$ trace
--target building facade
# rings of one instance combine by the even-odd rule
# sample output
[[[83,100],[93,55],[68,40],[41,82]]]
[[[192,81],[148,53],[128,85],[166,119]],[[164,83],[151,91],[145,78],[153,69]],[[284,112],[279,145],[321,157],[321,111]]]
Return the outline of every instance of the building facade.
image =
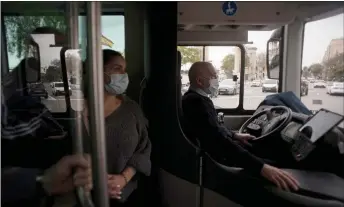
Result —
[[[338,39],[332,39],[328,46],[323,58],[323,62],[327,62],[330,58],[331,59],[344,52],[344,39],[342,38]]]
[[[249,59],[249,63],[246,65],[245,66],[245,80],[251,81],[256,79],[257,61],[257,48],[255,47],[246,46],[246,53]],[[245,61],[246,63],[246,60]]]

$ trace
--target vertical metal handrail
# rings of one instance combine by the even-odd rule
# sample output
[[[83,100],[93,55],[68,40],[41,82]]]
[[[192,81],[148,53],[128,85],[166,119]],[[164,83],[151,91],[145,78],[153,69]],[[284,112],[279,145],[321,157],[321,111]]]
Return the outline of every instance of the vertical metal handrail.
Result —
[[[78,49],[79,45],[78,34],[78,25],[79,7],[78,2],[68,2],[68,6],[67,10],[69,15],[68,22],[69,20],[69,28],[68,26],[69,35],[68,40],[69,38],[69,45],[70,45],[72,49]],[[73,143],[73,147],[74,153],[81,154],[83,153],[83,140],[82,125],[82,121],[81,112],[77,111],[75,111],[76,122],[74,128],[73,127],[74,132]]]
[[[67,3],[67,9],[68,31],[68,41],[71,49],[79,49],[79,20],[78,22],[79,14],[79,6],[78,2],[71,1]],[[83,137],[82,124],[83,126],[82,119],[82,112],[78,111],[74,111],[75,114],[70,114],[74,117],[76,117],[75,122],[72,126],[73,134],[73,152],[76,154],[84,154],[83,143]],[[94,207],[93,203],[90,196],[86,194],[84,188],[80,187],[76,189],[76,195],[82,207]],[[78,107],[83,103],[77,103]]]
[[[67,3],[68,7],[67,9],[69,18],[68,19],[69,23],[68,25],[69,37],[68,37],[71,48],[76,49],[80,48],[79,47],[79,20],[78,22],[79,14],[79,2],[73,1]]]
[[[95,199],[95,206],[100,207],[109,207],[109,200],[107,186],[107,171],[105,134],[104,105],[103,103],[104,99],[103,67],[101,41],[101,2],[94,1],[92,2],[87,2],[87,26],[88,24],[87,33],[87,65],[89,84],[92,87],[88,87],[88,100],[89,119],[92,150],[91,154],[92,160],[92,169],[94,185]]]

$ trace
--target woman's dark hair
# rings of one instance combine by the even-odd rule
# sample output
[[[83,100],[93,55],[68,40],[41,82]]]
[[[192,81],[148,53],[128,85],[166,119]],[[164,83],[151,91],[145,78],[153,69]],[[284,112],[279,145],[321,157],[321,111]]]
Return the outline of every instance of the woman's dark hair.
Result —
[[[122,57],[123,59],[123,55],[119,52],[114,50],[107,49],[104,49],[103,52],[103,65],[106,65],[112,58],[117,57]]]
[[[124,58],[122,54],[119,52],[114,50],[108,49],[104,49],[103,52],[103,65],[106,65],[111,59],[116,57],[120,57]],[[84,97],[87,98],[87,92],[85,92],[89,89],[87,88],[89,84],[86,66],[87,58],[86,59],[83,63],[83,87]]]
[[[120,57],[124,58],[122,54],[120,52],[113,50],[108,49],[104,49],[103,52],[103,65],[106,65],[112,58],[116,57]],[[86,59],[83,63],[83,75],[85,76],[87,74],[86,67],[87,57]]]

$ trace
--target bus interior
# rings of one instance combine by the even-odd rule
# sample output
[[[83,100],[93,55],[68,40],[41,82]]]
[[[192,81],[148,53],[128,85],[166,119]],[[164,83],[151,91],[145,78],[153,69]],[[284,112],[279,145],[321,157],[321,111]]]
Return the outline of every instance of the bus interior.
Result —
[[[105,180],[106,170],[104,118],[102,103],[103,82],[101,50],[107,48],[118,50],[125,56],[130,83],[126,94],[140,105],[149,122],[149,134],[152,144],[152,174],[141,183],[137,191],[142,195],[144,202],[137,206],[199,207],[254,206],[271,204],[291,206],[344,206],[344,178],[331,173],[289,169],[300,180],[301,190],[297,192],[286,192],[257,177],[248,174],[241,168],[225,165],[213,158],[196,143],[189,140],[182,129],[182,118],[181,101],[183,86],[188,84],[186,79],[188,69],[194,61],[212,61],[213,54],[218,53],[232,54],[233,60],[229,76],[224,66],[222,79],[233,78],[239,85],[238,93],[231,95],[217,95],[212,97],[221,121],[224,125],[233,130],[243,132],[249,121],[268,108],[259,105],[265,98],[258,100],[256,105],[248,106],[246,102],[254,102],[254,92],[248,92],[251,83],[260,76],[261,81],[268,79],[276,80],[275,93],[291,92],[301,100],[301,80],[304,72],[302,67],[305,29],[309,23],[344,14],[344,2],[235,2],[234,15],[225,12],[231,2],[95,2],[22,2],[8,1],[1,4],[2,89],[7,77],[23,59],[34,58],[39,62],[27,63],[31,71],[24,71],[17,80],[16,88],[26,88],[27,84],[42,84],[46,90],[35,93],[37,98],[42,94],[41,101],[51,112],[53,116],[65,131],[64,137],[51,135],[52,138],[61,139],[67,137],[72,140],[74,153],[82,153],[82,137],[78,136],[78,116],[82,110],[83,93],[87,93],[90,98],[89,105],[93,115],[90,119],[92,135],[98,138],[93,140],[92,164],[96,197],[93,205],[84,203],[80,206],[108,206]],[[270,32],[264,44],[265,56],[253,61],[262,63],[266,68],[252,76],[245,71],[260,69],[246,65],[246,60],[253,60],[250,45],[256,45],[249,37],[250,31],[261,32]],[[92,86],[88,91],[81,91],[82,77],[82,62],[86,57]],[[50,27],[63,33],[66,38],[61,38],[61,34],[50,32],[36,34],[30,33],[39,27]],[[336,112],[343,116],[343,97],[333,97],[338,103]],[[344,144],[344,128],[338,127],[339,133],[337,141]],[[298,127],[308,119],[308,115],[300,113]],[[31,95],[29,90],[21,90],[20,94],[24,96]],[[317,104],[311,111],[327,107]],[[315,98],[309,101],[313,103],[326,101]],[[268,151],[275,147],[269,146],[262,147]],[[217,64],[220,60],[214,59],[213,64],[220,68]],[[58,83],[63,83],[63,87],[57,87]],[[253,93],[252,99],[246,94]],[[319,33],[327,33],[320,28]],[[290,118],[292,112],[287,108]],[[264,93],[264,97],[273,93]],[[29,36],[33,41],[26,41]]]

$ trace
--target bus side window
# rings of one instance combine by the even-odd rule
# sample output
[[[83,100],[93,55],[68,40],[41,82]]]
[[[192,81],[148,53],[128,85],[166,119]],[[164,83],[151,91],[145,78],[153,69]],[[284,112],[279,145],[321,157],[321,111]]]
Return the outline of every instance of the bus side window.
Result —
[[[309,84],[301,85],[301,101],[311,110],[317,111],[322,108],[344,115],[344,100],[342,95],[344,94],[343,82],[344,76],[344,69],[343,71],[344,61],[344,13],[324,19],[319,20],[306,23],[304,30],[304,40],[302,66],[302,80]]]

